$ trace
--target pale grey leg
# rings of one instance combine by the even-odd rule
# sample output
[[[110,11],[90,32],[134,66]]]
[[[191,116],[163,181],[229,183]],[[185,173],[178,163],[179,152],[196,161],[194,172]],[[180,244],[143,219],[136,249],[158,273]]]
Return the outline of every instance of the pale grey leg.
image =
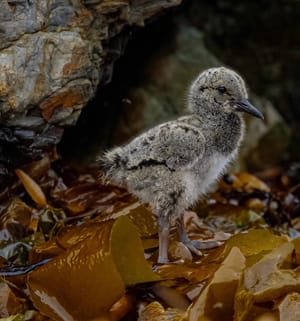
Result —
[[[176,226],[177,228],[179,241],[186,245],[189,250],[193,253],[200,256],[202,255],[201,251],[194,245],[192,239],[191,241],[186,231],[184,224],[184,214],[181,214],[176,221]]]
[[[161,215],[158,219],[159,229],[159,250],[158,263],[167,263],[169,262],[168,257],[169,234],[170,226],[170,225],[168,217],[163,216],[162,218]]]

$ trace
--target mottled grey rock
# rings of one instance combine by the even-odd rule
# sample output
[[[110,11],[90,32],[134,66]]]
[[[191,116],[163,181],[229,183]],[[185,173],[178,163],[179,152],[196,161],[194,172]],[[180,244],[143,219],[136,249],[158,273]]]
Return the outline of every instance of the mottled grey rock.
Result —
[[[271,166],[278,165],[281,161],[285,159],[290,140],[291,131],[286,122],[274,107],[270,101],[266,99],[254,96],[253,102],[258,106],[262,106],[264,111],[265,121],[264,123],[255,122],[249,119],[247,126],[249,135],[246,135],[244,144],[245,148],[242,147],[239,165],[241,170],[249,169],[252,170],[261,170]]]
[[[75,0],[71,1],[63,0],[40,1],[2,0],[0,16],[0,78],[0,89],[1,101],[0,110],[2,118],[7,119],[18,117],[19,113],[23,115],[33,108],[40,108],[41,115],[47,122],[64,124],[65,118],[67,125],[71,122],[69,118],[73,111],[83,107],[93,95],[99,83],[109,50],[101,45],[101,41],[107,40],[116,35],[127,25],[141,25],[145,20],[164,8],[179,4],[180,1],[158,1],[154,4],[150,1],[134,1],[133,3],[116,1],[85,1],[86,6]],[[73,118],[73,124],[78,116],[76,112],[77,117]],[[65,114],[70,115],[66,120]],[[66,108],[71,110],[66,112]]]
[[[117,37],[125,26],[143,25],[146,20],[167,8],[179,4],[181,0],[137,1],[127,1],[105,0],[100,1],[60,0],[0,0],[0,118],[1,130],[14,135],[17,127],[22,129],[33,123],[32,131],[36,133],[36,140],[42,135],[43,147],[45,151],[60,140],[63,127],[75,124],[82,109],[95,93],[99,85],[110,80],[114,61],[121,55],[125,42],[121,42],[120,49],[111,48],[110,39]],[[28,144],[25,132],[24,137],[20,135],[17,140],[24,155],[24,159],[30,159],[30,155],[38,155],[41,151],[36,149],[36,145]],[[12,161],[15,157],[5,142],[7,135],[3,133],[0,147],[6,154],[6,162],[0,166],[9,167],[19,166],[20,161],[16,164]],[[52,139],[46,140],[47,134]]]
[[[64,109],[70,109],[70,111],[79,106],[82,107],[93,94],[93,90],[99,81],[99,77],[94,71],[92,61],[85,55],[92,50],[92,45],[86,40],[82,39],[81,35],[77,32],[63,31],[59,33],[35,33],[31,35],[25,34],[18,40],[16,44],[3,49],[0,53],[0,80],[2,92],[1,110],[1,121],[15,118],[26,115],[31,109],[36,108],[43,120],[51,123],[64,122]],[[62,111],[63,117],[58,116]],[[56,119],[52,119],[55,113]]]

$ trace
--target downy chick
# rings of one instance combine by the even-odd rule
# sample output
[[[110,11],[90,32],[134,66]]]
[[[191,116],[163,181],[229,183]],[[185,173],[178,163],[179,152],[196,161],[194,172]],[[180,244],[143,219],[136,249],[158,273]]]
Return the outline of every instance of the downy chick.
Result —
[[[188,98],[188,115],[161,124],[149,130],[135,138],[128,144],[114,149],[106,153],[101,159],[103,167],[107,178],[113,182],[126,187],[144,203],[150,203],[158,221],[159,231],[159,252],[158,263],[168,263],[168,245],[170,224],[176,223],[179,238],[193,253],[200,254],[199,250],[207,247],[201,241],[190,240],[184,228],[183,217],[185,211],[196,201],[208,191],[210,186],[220,177],[228,165],[237,156],[238,150],[244,135],[244,128],[243,111],[263,120],[263,114],[249,103],[246,87],[243,78],[235,72],[224,67],[207,69],[200,74],[190,87]]]

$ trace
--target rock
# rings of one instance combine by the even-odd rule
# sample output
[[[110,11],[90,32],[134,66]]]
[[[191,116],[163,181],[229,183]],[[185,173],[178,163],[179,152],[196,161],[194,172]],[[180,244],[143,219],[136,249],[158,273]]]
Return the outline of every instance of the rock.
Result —
[[[247,132],[245,136],[239,159],[239,164],[236,170],[247,170],[256,171],[264,169],[273,165],[278,165],[281,161],[285,159],[291,135],[291,131],[286,122],[274,107],[272,103],[268,100],[254,95],[252,100],[254,105],[257,106],[263,110],[265,118],[264,122],[258,122],[257,120],[249,118],[247,124]]]
[[[98,86],[110,80],[114,61],[121,55],[124,48],[129,31],[121,33],[125,26],[143,26],[146,20],[168,8],[179,4],[181,0],[138,1],[96,0],[51,0],[47,1],[39,0],[3,0],[1,3],[0,20],[0,148],[3,156],[0,160],[0,186],[2,173],[6,173],[11,169],[30,159],[40,157],[60,140],[63,127],[75,124],[83,107],[94,95]],[[121,41],[115,41],[119,37]]]

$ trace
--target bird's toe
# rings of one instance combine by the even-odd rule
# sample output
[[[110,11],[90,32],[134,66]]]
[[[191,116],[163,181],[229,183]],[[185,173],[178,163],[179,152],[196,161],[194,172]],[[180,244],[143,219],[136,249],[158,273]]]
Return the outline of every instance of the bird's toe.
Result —
[[[192,240],[188,239],[190,240],[186,240],[182,243],[190,250],[190,252],[198,256],[202,256],[202,254],[201,250],[203,250],[215,248],[220,246],[224,243],[223,242],[215,241],[208,241]]]
[[[216,241],[207,241],[191,240],[191,242],[195,248],[199,250],[210,249],[221,246],[223,243],[224,242]]]
[[[188,248],[190,252],[196,255],[201,256],[202,256],[202,252],[199,250],[201,249],[196,246],[198,245],[193,243],[195,242],[191,240],[189,240],[182,243]]]

